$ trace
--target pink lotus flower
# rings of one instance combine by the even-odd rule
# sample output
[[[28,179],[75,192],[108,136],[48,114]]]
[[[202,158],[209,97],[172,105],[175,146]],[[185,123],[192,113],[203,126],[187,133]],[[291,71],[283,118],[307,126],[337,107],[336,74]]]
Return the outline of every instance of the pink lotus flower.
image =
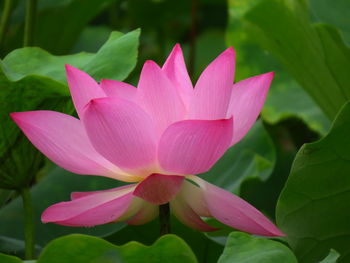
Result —
[[[125,186],[103,191],[71,193],[71,201],[58,203],[47,208],[42,215],[42,221],[68,226],[93,226],[112,222],[123,221],[133,225],[143,224],[152,220],[158,215],[158,206],[169,202],[172,213],[184,224],[201,231],[211,231],[216,230],[201,219],[204,217],[212,217],[229,226],[250,233],[267,236],[280,236],[284,235],[262,213],[240,198],[194,175],[208,171],[229,147],[241,140],[255,122],[264,102],[273,77],[273,72],[243,80],[233,85],[235,52],[231,47],[226,50],[207,67],[198,80],[194,89],[187,72],[180,46],[176,45],[162,68],[152,61],[147,61],[144,65],[137,88],[122,82],[111,80],[102,80],[99,85],[87,74],[71,66],[66,66],[68,83],[79,119],[61,113],[49,111],[37,111],[13,113],[10,115],[29,139],[41,152],[58,165],[74,173],[105,176],[126,182],[135,182]]]

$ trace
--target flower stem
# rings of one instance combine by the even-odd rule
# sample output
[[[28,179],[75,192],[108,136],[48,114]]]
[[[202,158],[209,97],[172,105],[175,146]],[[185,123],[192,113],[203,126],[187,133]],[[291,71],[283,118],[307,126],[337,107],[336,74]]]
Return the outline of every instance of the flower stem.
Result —
[[[3,12],[1,17],[0,26],[0,49],[3,45],[3,44],[8,25],[11,12],[11,5],[13,1],[14,0],[6,0],[4,1]]]
[[[160,229],[160,236],[162,236],[170,233],[170,210],[169,203],[167,203],[159,206],[159,211]]]
[[[24,212],[24,226],[25,246],[25,260],[29,260],[34,258],[34,215],[31,196],[29,188],[22,188],[20,192],[21,196],[22,196]]]
[[[24,35],[24,39],[23,46],[32,46],[34,42],[34,36],[35,20],[36,16],[37,0],[27,0],[26,13],[25,22]]]

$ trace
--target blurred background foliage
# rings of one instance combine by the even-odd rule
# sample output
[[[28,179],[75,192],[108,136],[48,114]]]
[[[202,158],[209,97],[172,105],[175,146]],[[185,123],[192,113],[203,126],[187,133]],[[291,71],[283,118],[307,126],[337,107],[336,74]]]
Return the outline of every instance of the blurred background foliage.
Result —
[[[327,262],[349,262],[350,233],[344,222],[350,222],[350,211],[331,209],[334,204],[349,204],[350,198],[346,194],[350,189],[350,185],[340,183],[349,181],[350,165],[339,163],[342,159],[350,161],[349,151],[341,150],[341,146],[349,148],[350,121],[349,106],[343,107],[350,98],[350,19],[350,2],[346,0],[95,0],[38,0],[33,47],[22,48],[26,5],[26,0],[5,0],[0,3],[3,37],[0,41],[0,206],[0,252],[21,256],[24,252],[22,202],[15,190],[31,188],[35,213],[36,235],[36,250],[37,254],[52,240],[63,235],[78,233],[100,237],[118,246],[130,241],[137,241],[147,245],[153,244],[158,239],[158,222],[154,221],[143,226],[128,226],[121,223],[89,228],[69,228],[56,225],[45,225],[40,222],[40,214],[49,205],[69,198],[70,192],[110,188],[119,182],[99,177],[74,175],[50,163],[32,147],[9,118],[8,113],[18,111],[48,109],[75,114],[69,97],[63,65],[67,63],[86,71],[96,79],[109,78],[136,84],[143,62],[151,58],[161,65],[175,43],[181,43],[193,83],[207,64],[228,46],[233,46],[237,53],[235,81],[274,70],[275,77],[259,120],[243,140],[228,151],[212,170],[202,176],[211,182],[239,195],[262,211],[273,220],[277,209],[278,226],[289,235],[281,243],[248,236],[224,227],[220,231],[209,234],[199,233],[182,225],[173,218],[173,233],[185,240],[199,262],[264,262],[319,262],[330,253]],[[87,250],[103,242],[79,234],[58,239],[45,248],[42,261],[49,259],[52,251],[70,242],[86,241]],[[265,261],[244,258],[246,250],[257,255],[263,251],[272,251]],[[317,203],[308,203],[309,208],[299,207],[297,203],[299,189],[304,189],[300,194]],[[301,148],[290,172],[294,158],[302,145],[325,137],[330,138]],[[329,175],[333,170],[341,171],[335,180],[340,184],[332,184]],[[195,262],[190,250],[182,262]],[[127,253],[125,249],[113,246],[113,253]],[[171,237],[157,242],[178,242],[182,242]],[[6,7],[11,11],[7,23],[4,14]],[[323,231],[328,225],[338,225],[331,231]],[[330,170],[322,176],[324,162]],[[86,262],[84,258],[77,258],[75,262]],[[330,133],[330,128],[337,115],[338,117]],[[320,150],[317,158],[311,154]],[[323,219],[315,225],[319,217]],[[317,191],[312,191],[317,184]]]

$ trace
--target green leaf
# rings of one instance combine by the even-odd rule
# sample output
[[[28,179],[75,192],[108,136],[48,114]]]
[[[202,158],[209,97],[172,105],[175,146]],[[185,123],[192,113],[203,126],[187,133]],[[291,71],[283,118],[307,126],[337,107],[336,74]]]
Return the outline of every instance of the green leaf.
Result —
[[[52,263],[73,262],[78,263],[111,262],[130,263],[137,262],[164,263],[168,262],[175,263],[195,263],[197,261],[192,251],[184,241],[175,235],[166,235],[157,240],[153,245],[148,247],[137,242],[131,242],[121,246],[116,246],[102,239],[84,235],[75,234],[59,238],[53,241],[44,249],[37,262],[38,263],[44,263],[48,262]]]
[[[35,45],[44,49],[54,54],[60,55],[70,53],[72,48],[83,30],[88,24],[92,20],[111,5],[116,0],[83,0],[83,6],[81,0],[66,0],[62,1],[48,0],[38,1],[37,0],[38,8],[35,27]],[[16,1],[15,7],[13,11],[10,28],[11,32],[6,42],[6,48],[9,50],[20,47],[22,43],[23,27],[25,16],[26,2],[22,0],[20,1]]]
[[[312,25],[309,19],[309,14],[305,0],[292,1],[284,0],[266,0],[261,2],[246,14],[244,17],[256,27],[255,34],[262,46],[272,53],[275,57],[279,59],[286,69],[302,86],[322,109],[330,119],[333,119],[343,104],[350,99],[350,76],[348,72],[350,60],[349,51],[342,42],[338,32],[327,26],[320,25],[316,27]]]
[[[14,189],[18,189],[26,186],[32,182],[34,176],[43,165],[44,157],[36,150],[11,119],[9,113],[13,112],[44,109],[51,110],[55,110],[65,112],[72,112],[72,105],[67,96],[65,96],[61,89],[63,85],[59,85],[57,82],[38,76],[30,76],[16,82],[9,81],[0,70],[0,106],[0,120],[1,124],[0,129],[0,188]]]
[[[328,130],[330,126],[330,122],[319,107],[285,70],[282,66],[272,55],[268,53],[259,46],[255,32],[249,26],[244,19],[245,14],[254,6],[263,0],[249,0],[241,1],[232,0],[228,1],[229,7],[229,21],[226,35],[227,41],[227,45],[234,47],[237,53],[236,64],[236,81],[267,72],[274,71],[275,76],[267,97],[261,116],[267,123],[274,124],[290,118],[297,118],[302,120],[311,129],[320,134],[325,134]]]
[[[19,257],[24,258],[25,254],[25,242],[22,240],[11,238],[4,236],[0,236],[0,253],[3,253],[16,256]],[[42,248],[39,246],[35,246],[35,254],[39,254],[39,253]],[[2,262],[1,259],[0,262]]]
[[[97,52],[100,47],[108,40],[109,35],[110,35],[112,30],[109,27],[105,26],[87,26],[82,32],[79,38],[75,44],[72,52],[74,53],[83,52],[81,51],[90,52]]]
[[[342,255],[337,262],[350,262],[350,249],[348,245],[350,241],[350,211],[348,207],[350,200],[350,136],[350,103],[347,103],[337,117],[329,134],[317,142],[306,144],[300,149],[294,161],[289,178],[280,196],[277,207],[277,222],[282,231],[287,234],[289,243],[301,262],[317,262],[326,256],[331,248],[335,249]]]
[[[13,191],[5,189],[0,189],[0,208],[4,205],[10,200],[13,193]]]
[[[256,177],[263,181],[267,179],[272,172],[275,162],[275,153],[274,146],[270,138],[261,121],[257,121],[257,122],[244,138],[243,140],[229,149],[225,154],[214,166],[211,170],[203,174],[202,177],[206,180],[216,185],[232,192],[239,192],[240,184],[246,179],[252,177]]]
[[[338,258],[340,257],[338,256],[340,256],[338,252],[332,249],[331,249],[327,257],[320,262],[321,263],[336,263]]]
[[[238,263],[273,263],[277,262],[290,263],[297,263],[297,260],[289,248],[279,242],[263,238],[255,237],[245,233],[237,232],[233,232],[229,236],[224,252],[217,263],[229,263],[233,262]]]
[[[136,63],[137,55],[138,41],[141,30],[136,30],[126,34],[118,32],[112,32],[107,41],[98,51],[96,54],[88,53],[80,53],[72,55],[60,56],[55,56],[37,47],[29,47],[18,49],[12,52],[5,57],[2,64],[2,69],[9,80],[13,81],[17,81],[31,75],[36,75],[48,77],[63,84],[66,84],[66,80],[64,64],[69,64],[85,71],[97,80],[104,78],[119,80],[124,80],[133,69]]]
[[[84,3],[78,0],[69,1],[69,4],[60,8],[50,8],[42,11],[38,19],[41,22],[36,23],[36,32],[38,32],[36,38],[36,45],[41,47],[55,54],[66,54],[70,52],[81,32],[89,22],[110,5],[115,0],[84,0]]]
[[[309,4],[315,21],[325,23],[332,25],[336,27],[341,31],[344,40],[350,47],[350,23],[349,19],[344,19],[347,18],[350,11],[350,2],[347,0],[309,0]]]
[[[186,241],[196,256],[199,262],[216,263],[219,257],[222,253],[224,247],[205,236],[205,234],[190,228],[184,225],[180,222],[172,215],[171,220],[171,232]],[[121,245],[131,241],[137,241],[147,245],[150,245],[156,241],[159,235],[159,220],[157,219],[151,222],[144,225],[136,226],[127,226],[117,232],[103,238],[110,242],[117,245]]]
[[[22,263],[22,260],[16,257],[0,253],[0,262],[3,263]]]
[[[121,80],[127,77],[136,64],[139,29],[126,34],[118,32],[113,32],[107,41],[96,54],[82,53],[66,56],[54,56],[39,48],[29,47],[15,50],[6,56],[0,63],[0,114],[1,127],[0,132],[0,186],[0,188],[17,189],[27,185],[32,181],[34,176],[42,166],[44,158],[32,145],[10,118],[9,113],[13,112],[35,110],[54,110],[67,113],[73,113],[73,108],[66,83],[64,64],[70,64],[86,71],[97,79],[106,78]]]
[[[270,124],[276,124],[282,121],[294,118],[301,119],[308,127],[310,129],[324,136],[328,131],[331,125],[331,123],[327,117],[323,113],[320,109],[306,93],[295,83],[288,84],[278,83],[278,76],[276,82],[274,81],[270,90],[268,96],[261,114],[263,119]]]
[[[75,175],[58,167],[54,169],[36,185],[31,190],[35,215],[36,242],[41,246],[45,246],[47,242],[57,237],[72,233],[81,233],[99,236],[103,236],[118,230],[125,225],[121,223],[109,224],[88,228],[67,227],[54,224],[43,224],[40,219],[42,211],[55,203],[64,201],[70,199],[70,193],[76,191],[90,191],[108,189],[120,186],[120,182],[112,179],[96,176]],[[23,240],[23,230],[24,229],[22,199],[17,198],[0,210],[0,234],[9,237]]]
[[[195,72],[193,72],[192,80],[197,80],[201,74],[211,61],[212,61],[226,48],[224,38],[224,34],[222,31],[215,29],[217,30],[211,29],[213,30],[207,30],[198,36],[196,40],[195,61],[194,66]]]

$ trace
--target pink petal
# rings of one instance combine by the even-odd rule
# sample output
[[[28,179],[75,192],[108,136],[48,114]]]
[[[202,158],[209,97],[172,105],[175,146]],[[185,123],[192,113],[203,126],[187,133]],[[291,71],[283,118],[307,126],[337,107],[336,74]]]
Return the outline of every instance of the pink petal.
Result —
[[[218,229],[211,226],[206,223],[194,212],[192,208],[188,206],[185,202],[182,202],[176,199],[175,200],[171,202],[171,208],[172,212],[180,222],[189,227],[197,230],[205,232],[209,232],[217,230]]]
[[[227,116],[233,116],[235,120],[234,134],[233,138],[232,145],[236,143],[243,138],[255,122],[262,108],[266,98],[268,90],[272,81],[274,74],[273,72],[268,73],[252,77],[241,81],[233,85],[232,94]]]
[[[83,109],[88,102],[92,99],[97,98],[106,97],[105,93],[93,78],[92,78],[86,73],[80,70],[69,65],[65,65],[66,67],[66,71],[67,79],[73,101],[77,112],[80,118],[82,117],[82,113]]]
[[[184,103],[188,107],[193,94],[193,86],[190,78],[187,71],[184,59],[182,50],[179,44],[176,44],[170,54],[163,66],[162,69],[173,84],[177,89]]]
[[[185,107],[177,90],[156,63],[152,61],[147,61],[143,67],[138,85],[137,97],[139,103],[152,118],[156,124],[156,127],[159,135],[163,132],[165,128],[175,121],[182,120],[185,116]]]
[[[83,192],[72,192],[70,196],[71,200],[73,200],[84,197],[91,195],[98,194],[104,192],[112,192],[119,191],[125,189],[127,189],[131,187],[131,185],[126,185],[115,188],[104,190],[95,191]]]
[[[119,81],[113,80],[103,79],[100,84],[101,87],[105,93],[108,97],[118,97],[127,100],[134,101],[136,98],[137,88],[129,84]]]
[[[12,118],[25,134],[32,143],[45,155],[56,164],[65,169],[77,174],[100,175],[109,177],[125,181],[135,181],[139,178],[127,174],[104,158],[93,148],[81,123],[79,120],[71,116],[57,112],[49,111],[33,111],[31,112],[20,112],[11,114]]]
[[[139,208],[139,206],[133,204],[133,197],[132,192],[136,185],[130,185],[129,188],[125,188],[121,190],[115,189],[115,191],[107,190],[109,191],[100,191],[97,193],[93,193],[73,200],[68,202],[62,202],[51,206],[44,211],[41,218],[42,222],[46,223],[50,222],[67,226],[93,226],[113,222],[119,219],[132,209],[134,214]],[[131,212],[129,216],[133,216]]]
[[[235,64],[235,53],[233,48],[229,48],[220,55],[210,64],[208,66],[201,75],[195,86],[194,93],[190,107],[189,114],[190,119],[221,119],[226,118],[227,109],[229,104],[234,76]]]
[[[202,217],[211,217],[210,211],[208,209],[202,189],[198,186],[191,182],[187,180],[185,180],[179,193],[177,197],[180,197],[183,201],[187,203],[190,208],[197,214]]]
[[[180,189],[183,182],[184,178],[183,176],[172,175],[152,174],[138,184],[134,192],[134,195],[139,197],[149,202],[154,204],[159,205],[167,203],[174,198]]]
[[[159,213],[159,206],[144,202],[144,203],[140,210],[136,213],[134,217],[133,217],[129,220],[126,222],[130,225],[141,225],[147,223],[151,221],[157,217]]]
[[[161,166],[165,171],[183,175],[190,174],[195,174],[202,173],[210,169],[215,163],[224,153],[227,149],[232,139],[232,134],[233,126],[232,119],[214,120],[187,120],[178,122],[171,125],[163,134],[159,142],[158,157]]]
[[[170,204],[172,212],[178,219],[180,221],[184,224],[192,228],[196,229],[200,231],[208,232],[217,230],[217,229],[209,225],[202,220],[200,216],[204,216],[203,213],[208,217],[208,214],[206,210],[205,203],[200,196],[201,194],[199,187],[195,186],[192,183],[185,181],[181,190],[174,200],[171,201]],[[195,204],[195,206],[191,205]]]
[[[156,142],[154,126],[150,117],[137,105],[129,101],[117,98],[108,98],[93,99],[87,106],[84,115],[83,121],[88,135],[95,149],[107,159],[119,167],[133,171],[147,169],[154,164],[156,157]]]
[[[205,181],[196,176],[190,176],[189,178],[199,185],[202,189],[208,209],[213,217],[222,223],[242,231],[257,235],[268,236],[284,236],[284,234],[267,218],[259,211],[244,200],[236,196],[231,193]]]

